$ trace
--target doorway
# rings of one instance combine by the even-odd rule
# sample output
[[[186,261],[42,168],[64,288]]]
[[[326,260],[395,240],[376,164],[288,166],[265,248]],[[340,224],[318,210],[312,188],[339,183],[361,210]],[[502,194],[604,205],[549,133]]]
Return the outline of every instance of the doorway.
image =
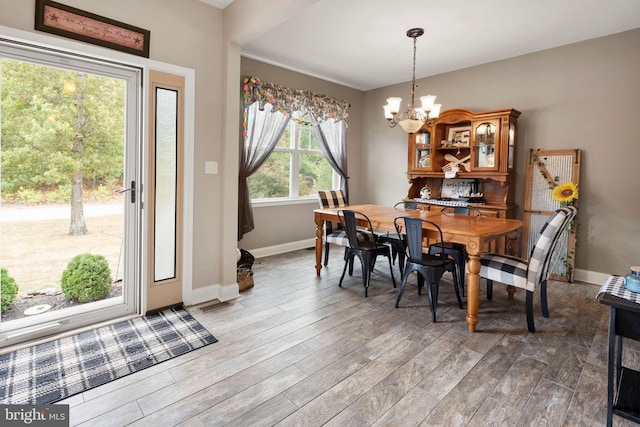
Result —
[[[2,100],[0,122],[1,189],[0,220],[0,266],[3,270],[3,316],[0,322],[0,347],[133,314],[140,313],[141,278],[141,224],[140,170],[141,156],[141,69],[124,64],[71,55],[69,53],[0,41],[0,91]],[[9,296],[16,291],[12,302],[7,304]]]

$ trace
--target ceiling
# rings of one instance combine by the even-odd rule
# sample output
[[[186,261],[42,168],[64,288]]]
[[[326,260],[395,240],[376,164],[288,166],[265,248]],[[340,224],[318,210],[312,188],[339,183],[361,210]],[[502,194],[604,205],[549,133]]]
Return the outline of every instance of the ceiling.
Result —
[[[640,0],[545,0],[525,1],[503,0],[458,0],[454,1],[416,0],[320,0],[293,18],[275,27],[251,42],[242,46],[242,55],[248,57],[361,90],[369,90],[411,80],[413,49],[412,39],[406,36],[407,29],[423,27],[426,33],[417,40],[416,79],[633,29],[640,28]],[[211,4],[219,2],[222,8],[233,0],[202,0]]]

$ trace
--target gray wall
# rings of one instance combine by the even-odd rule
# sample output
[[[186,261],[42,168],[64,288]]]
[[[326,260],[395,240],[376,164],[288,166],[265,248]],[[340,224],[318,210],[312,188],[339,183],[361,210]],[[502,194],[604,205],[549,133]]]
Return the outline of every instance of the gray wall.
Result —
[[[631,265],[640,265],[640,224],[638,217],[640,206],[636,185],[640,182],[640,142],[636,127],[640,109],[640,29],[418,80],[418,94],[436,94],[444,109],[463,108],[474,111],[513,108],[523,112],[518,121],[518,130],[516,199],[518,206],[523,207],[527,154],[530,149],[582,149],[582,156],[576,262],[577,269],[606,274],[625,274]],[[347,97],[356,107],[362,106],[362,122],[354,120],[348,132],[350,180],[353,203],[372,203],[390,205],[407,195],[407,137],[400,128],[388,129],[381,107],[389,96],[409,97],[410,82],[364,92],[363,103],[357,93]],[[334,85],[254,61],[243,60],[243,71],[293,88],[308,89],[336,97]],[[282,237],[272,236],[289,208],[270,207],[255,210],[256,228],[239,243],[250,250],[282,243]],[[287,234],[301,239],[313,235],[311,230],[313,206],[296,208],[286,222]]]
[[[514,108],[522,112],[518,122],[517,183],[516,187],[517,205],[523,207],[527,156],[529,149],[582,149],[582,155],[576,261],[576,268],[606,274],[625,274],[631,265],[640,265],[640,222],[637,217],[640,210],[637,186],[640,181],[640,140],[636,127],[640,118],[640,29],[448,73],[420,80],[418,92],[436,94],[444,109],[457,108],[481,111],[503,108]],[[363,179],[369,184],[362,187],[365,199],[378,204],[391,204],[407,191],[408,186],[403,174],[406,169],[406,136],[399,128],[389,129],[383,119],[380,107],[390,95],[407,97],[410,92],[410,84],[401,84],[370,91],[365,94],[364,122]]]

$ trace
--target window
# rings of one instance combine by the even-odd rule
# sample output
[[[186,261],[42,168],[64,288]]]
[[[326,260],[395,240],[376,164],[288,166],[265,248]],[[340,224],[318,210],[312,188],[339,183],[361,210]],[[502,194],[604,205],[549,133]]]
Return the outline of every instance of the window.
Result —
[[[293,199],[315,196],[318,190],[338,188],[339,178],[321,152],[309,115],[295,111],[275,149],[259,170],[248,179],[248,185],[252,200],[259,200],[285,198]]]

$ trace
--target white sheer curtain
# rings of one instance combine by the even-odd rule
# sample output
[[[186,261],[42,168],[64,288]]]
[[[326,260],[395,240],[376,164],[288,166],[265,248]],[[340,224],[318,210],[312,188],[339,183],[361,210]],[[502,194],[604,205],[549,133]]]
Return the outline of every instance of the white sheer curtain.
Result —
[[[254,229],[254,224],[247,178],[257,171],[274,149],[283,133],[289,120],[289,116],[276,112],[271,104],[255,102],[246,108],[246,134],[242,151],[240,155],[239,186],[238,231],[238,240],[241,240],[244,234]]]
[[[348,188],[347,158],[346,141],[346,125],[344,120],[338,121],[330,120],[317,123],[319,124],[313,127],[316,137],[320,144],[320,148],[324,156],[331,165],[334,170],[340,175],[341,179],[340,187],[344,194],[347,202],[349,197]]]

